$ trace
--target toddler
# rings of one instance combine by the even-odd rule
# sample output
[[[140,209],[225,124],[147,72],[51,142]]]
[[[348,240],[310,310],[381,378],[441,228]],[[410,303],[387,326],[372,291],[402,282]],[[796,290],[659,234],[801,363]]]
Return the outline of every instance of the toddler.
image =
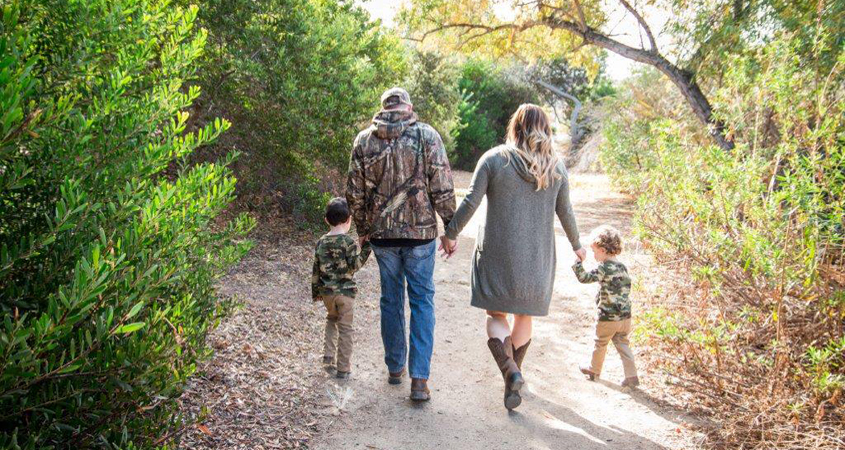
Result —
[[[312,297],[314,301],[323,301],[327,311],[323,363],[330,366],[336,362],[336,378],[347,379],[351,371],[350,363],[353,346],[353,304],[358,289],[352,275],[362,267],[369,257],[371,250],[369,242],[364,243],[360,250],[355,240],[347,234],[351,225],[351,214],[346,200],[342,198],[334,198],[326,205],[325,222],[331,227],[329,232],[320,238],[316,245],[312,279]]]
[[[639,382],[633,354],[629,346],[628,336],[632,328],[630,299],[631,281],[626,266],[615,258],[622,252],[622,241],[619,231],[609,226],[601,226],[591,234],[591,245],[598,267],[587,273],[579,259],[572,267],[580,283],[600,283],[600,288],[596,298],[598,309],[595,344],[590,365],[580,367],[581,372],[589,376],[590,380],[594,380],[600,376],[606,353],[608,342],[613,342],[622,360],[625,378],[621,383],[623,387],[636,387]]]

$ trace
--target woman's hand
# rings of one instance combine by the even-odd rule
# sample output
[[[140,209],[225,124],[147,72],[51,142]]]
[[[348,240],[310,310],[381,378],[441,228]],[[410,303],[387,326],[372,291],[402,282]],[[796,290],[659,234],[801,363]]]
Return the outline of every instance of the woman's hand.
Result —
[[[448,259],[456,252],[457,248],[457,242],[450,239],[444,235],[441,238],[441,243],[439,247],[439,250],[443,251],[444,256]]]
[[[578,257],[579,261],[583,262],[586,258],[586,250],[582,247],[575,251],[576,256]]]

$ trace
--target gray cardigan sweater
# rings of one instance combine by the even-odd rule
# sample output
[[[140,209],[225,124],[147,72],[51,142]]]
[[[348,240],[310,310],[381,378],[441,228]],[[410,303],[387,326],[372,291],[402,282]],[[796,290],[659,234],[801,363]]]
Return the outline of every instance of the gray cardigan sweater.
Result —
[[[554,225],[554,215],[559,218],[573,250],[581,249],[577,227],[569,197],[568,175],[562,160],[555,169],[559,176],[547,189],[537,191],[535,180],[515,154],[508,160],[509,146],[500,146],[487,151],[478,162],[467,197],[463,201],[446,229],[446,235],[454,240],[469,221],[485,196],[488,200],[486,220],[478,232],[472,267],[472,305],[487,310],[536,316],[547,315],[553,290],[556,260]]]

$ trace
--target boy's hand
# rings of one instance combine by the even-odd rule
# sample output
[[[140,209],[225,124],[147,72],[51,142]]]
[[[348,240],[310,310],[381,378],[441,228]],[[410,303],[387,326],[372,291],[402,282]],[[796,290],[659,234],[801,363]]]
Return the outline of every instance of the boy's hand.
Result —
[[[358,241],[359,247],[362,247],[364,243],[368,241],[369,237],[368,235],[362,235],[364,236],[359,236]]]

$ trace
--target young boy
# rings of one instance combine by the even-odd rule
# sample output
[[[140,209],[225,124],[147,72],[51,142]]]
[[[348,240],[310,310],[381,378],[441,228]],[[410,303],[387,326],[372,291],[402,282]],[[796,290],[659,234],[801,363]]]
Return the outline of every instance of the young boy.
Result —
[[[580,366],[581,372],[589,376],[590,380],[595,380],[600,376],[609,340],[613,342],[622,360],[625,378],[621,383],[623,387],[636,387],[639,382],[633,354],[629,346],[628,335],[631,331],[631,304],[629,298],[631,282],[626,266],[615,258],[622,252],[622,241],[619,231],[609,226],[601,226],[591,234],[591,247],[599,267],[587,273],[579,259],[572,267],[580,283],[601,283],[596,299],[598,310],[595,345],[590,366]]]
[[[351,214],[346,200],[342,198],[333,198],[326,207],[325,221],[331,227],[329,232],[320,238],[316,246],[312,280],[312,297],[314,301],[322,301],[327,310],[323,364],[330,365],[336,363],[336,378],[347,379],[351,371],[350,361],[353,347],[353,306],[357,288],[353,275],[366,263],[371,251],[370,245],[367,241],[360,250],[355,240],[347,234],[351,225]]]

